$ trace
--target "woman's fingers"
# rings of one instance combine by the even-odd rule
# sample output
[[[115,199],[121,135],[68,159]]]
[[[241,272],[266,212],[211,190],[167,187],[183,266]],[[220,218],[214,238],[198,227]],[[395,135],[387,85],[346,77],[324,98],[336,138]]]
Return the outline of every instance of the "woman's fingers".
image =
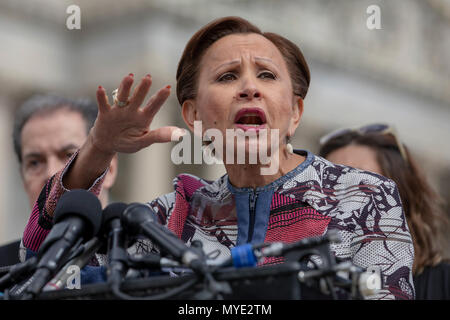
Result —
[[[144,100],[150,88],[152,81],[151,77],[148,73],[145,77],[143,77],[141,81],[135,89],[133,93],[133,95],[130,99],[130,108],[134,109],[138,109],[140,107]]]
[[[164,143],[173,141],[177,141],[187,132],[185,129],[173,126],[168,126],[149,131],[145,136],[141,138],[141,147],[144,148],[154,143]]]
[[[133,85],[134,80],[134,76],[131,72],[129,75],[125,76],[119,86],[117,96],[117,100],[121,102],[125,102],[127,101],[130,94],[132,83]]]
[[[169,96],[171,87],[170,86],[166,86],[158,91],[156,94],[154,94],[148,102],[143,111],[144,111],[146,117],[152,119],[160,109]]]
[[[118,89],[117,95],[116,99],[122,102],[129,101],[127,107],[111,106],[108,101],[108,96],[105,89],[100,85],[96,93],[99,110],[99,114],[105,114],[98,126],[103,131],[98,134],[102,137],[108,137],[117,142],[116,148],[115,152],[126,152],[130,150],[136,151],[144,148],[154,143],[163,143],[173,141],[177,141],[181,136],[185,134],[185,130],[174,126],[170,126],[148,131],[150,125],[154,116],[160,109],[170,94],[170,86],[166,86],[155,93],[145,107],[139,110],[152,84],[152,80],[150,75],[146,75],[135,88],[132,96],[128,98],[129,93],[134,80],[132,74],[127,75],[129,76],[124,77]],[[121,147],[122,143],[127,147]],[[142,133],[144,135],[138,138]]]
[[[105,113],[109,110],[110,106],[108,102],[108,97],[107,97],[105,89],[101,86],[99,86],[96,92],[96,96],[99,110],[100,113]]]

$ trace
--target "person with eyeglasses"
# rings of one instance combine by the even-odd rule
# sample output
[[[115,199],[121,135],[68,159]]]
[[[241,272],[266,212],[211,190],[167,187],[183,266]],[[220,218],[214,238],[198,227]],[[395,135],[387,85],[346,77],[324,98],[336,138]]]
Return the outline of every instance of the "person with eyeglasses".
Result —
[[[415,257],[413,266],[414,282],[416,293],[416,299],[450,299],[450,265],[443,248],[445,239],[444,229],[449,223],[447,214],[444,212],[442,200],[439,195],[427,181],[426,176],[412,156],[408,149],[400,140],[394,127],[387,124],[379,123],[354,128],[339,129],[328,134],[320,139],[320,146],[319,155],[334,163],[349,166],[368,171],[390,178],[395,182],[399,190],[406,217],[414,244]]]

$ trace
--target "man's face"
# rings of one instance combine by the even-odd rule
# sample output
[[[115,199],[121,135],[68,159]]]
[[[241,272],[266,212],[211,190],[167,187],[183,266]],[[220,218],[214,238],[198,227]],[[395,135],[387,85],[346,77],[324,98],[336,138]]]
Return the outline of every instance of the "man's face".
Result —
[[[63,108],[50,113],[39,114],[32,117],[27,121],[22,130],[21,135],[22,148],[21,151],[22,158],[21,171],[25,190],[29,199],[30,207],[32,208],[43,187],[49,178],[58,171],[62,169],[68,160],[78,148],[80,148],[87,138],[85,121],[80,113]]]

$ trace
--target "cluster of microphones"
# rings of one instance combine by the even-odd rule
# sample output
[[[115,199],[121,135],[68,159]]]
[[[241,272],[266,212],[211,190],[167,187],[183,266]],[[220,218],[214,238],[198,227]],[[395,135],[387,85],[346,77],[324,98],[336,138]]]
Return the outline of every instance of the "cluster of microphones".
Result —
[[[107,278],[112,288],[118,288],[127,271],[129,263],[129,257],[127,250],[129,240],[140,235],[145,236],[175,259],[175,261],[152,254],[145,256],[141,259],[148,264],[163,266],[164,264],[177,263],[187,267],[200,274],[207,272],[206,260],[200,248],[190,247],[157,221],[157,216],[150,206],[140,203],[133,203],[128,205],[124,203],[112,203],[103,210],[97,197],[88,191],[82,190],[73,190],[64,194],[59,200],[54,213],[54,225],[39,249],[37,256],[33,257],[22,263],[12,267],[7,274],[0,278],[0,291],[24,277],[32,273],[22,284],[9,291],[9,296],[21,299],[33,299],[46,287],[61,288],[64,284],[68,274],[65,270],[72,265],[85,266],[96,251],[100,251],[106,244],[107,264]]]
[[[44,291],[64,289],[69,275],[67,269],[74,265],[83,268],[90,262],[95,253],[105,253],[107,258],[106,269],[106,281],[117,298],[122,299],[133,298],[120,291],[120,287],[131,267],[143,267],[157,269],[181,267],[207,282],[210,295],[205,297],[213,298],[218,295],[230,293],[230,286],[225,282],[216,281],[213,276],[214,272],[221,268],[255,267],[264,257],[281,256],[296,249],[310,247],[327,242],[339,241],[337,234],[331,233],[326,237],[308,238],[295,243],[285,244],[280,242],[264,244],[257,246],[248,244],[234,247],[229,257],[221,261],[211,261],[204,252],[200,244],[189,246],[167,228],[158,222],[157,215],[149,205],[141,203],[112,203],[103,210],[97,197],[86,190],[73,190],[64,194],[59,200],[54,213],[54,224],[36,255],[23,262],[9,268],[7,273],[0,278],[0,291],[10,299],[30,300],[35,299]],[[159,249],[159,253],[151,253],[131,256],[127,250],[131,242],[142,236],[148,239]],[[188,282],[185,287],[193,285],[199,281]],[[163,295],[159,298],[169,297],[169,295]],[[306,277],[304,271],[301,277]]]

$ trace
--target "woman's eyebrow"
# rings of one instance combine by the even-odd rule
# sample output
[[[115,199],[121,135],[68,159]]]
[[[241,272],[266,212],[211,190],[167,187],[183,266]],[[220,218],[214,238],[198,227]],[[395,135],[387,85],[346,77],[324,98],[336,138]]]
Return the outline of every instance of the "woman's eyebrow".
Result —
[[[278,69],[279,68],[275,62],[269,58],[261,57],[255,57],[256,62],[257,61],[260,61],[267,62]]]
[[[229,61],[221,64],[215,68],[214,67],[213,72],[215,72],[223,67],[232,65],[240,63],[241,60],[239,59],[234,59],[236,60]],[[265,62],[270,64],[278,69],[278,67],[272,59],[263,57],[254,57],[255,61],[260,61]]]
[[[234,59],[236,60],[229,61],[222,64],[216,67],[213,71],[214,72],[215,72],[221,68],[227,66],[236,64],[240,62],[240,59]]]

